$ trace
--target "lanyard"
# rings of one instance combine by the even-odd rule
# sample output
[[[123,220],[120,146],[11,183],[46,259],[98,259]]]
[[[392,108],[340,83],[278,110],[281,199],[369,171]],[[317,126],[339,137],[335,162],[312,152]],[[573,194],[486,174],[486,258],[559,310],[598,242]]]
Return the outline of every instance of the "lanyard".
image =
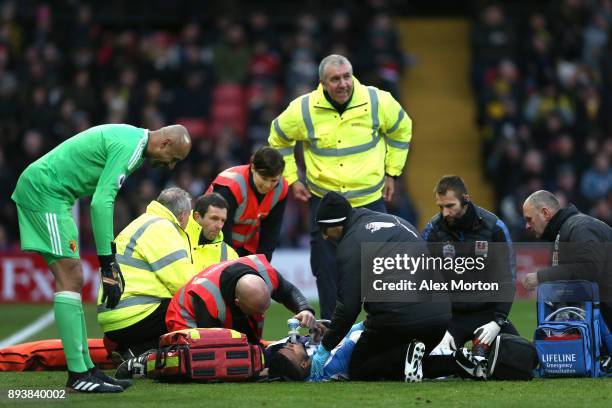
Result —
[[[558,266],[559,262],[559,247],[560,237],[560,233],[558,233],[555,240],[554,245],[554,247],[552,257],[552,266]]]

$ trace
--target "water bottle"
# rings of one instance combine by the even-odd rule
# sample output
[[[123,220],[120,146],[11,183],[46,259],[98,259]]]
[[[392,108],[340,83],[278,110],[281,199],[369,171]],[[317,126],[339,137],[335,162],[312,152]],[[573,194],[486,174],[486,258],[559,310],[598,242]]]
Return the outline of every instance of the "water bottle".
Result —
[[[472,355],[475,356],[486,358],[487,357],[490,346],[486,344],[481,342],[479,339],[479,337],[483,330],[479,330],[475,333],[475,337],[472,341]]]
[[[298,331],[300,323],[298,319],[292,318],[291,318],[287,320],[289,341],[292,343],[297,343],[297,339]]]

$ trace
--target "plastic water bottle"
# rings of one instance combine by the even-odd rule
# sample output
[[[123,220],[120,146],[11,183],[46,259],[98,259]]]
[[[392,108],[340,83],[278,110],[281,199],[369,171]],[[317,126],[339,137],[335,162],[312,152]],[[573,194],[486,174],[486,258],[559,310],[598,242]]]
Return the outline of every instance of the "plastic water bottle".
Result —
[[[292,343],[297,343],[297,339],[298,331],[300,323],[298,319],[292,318],[291,318],[287,320],[289,341]]]
[[[482,330],[480,330],[475,333],[475,337],[472,341],[472,355],[475,356],[486,358],[487,357],[490,346],[486,344],[481,342],[478,338],[482,332]]]

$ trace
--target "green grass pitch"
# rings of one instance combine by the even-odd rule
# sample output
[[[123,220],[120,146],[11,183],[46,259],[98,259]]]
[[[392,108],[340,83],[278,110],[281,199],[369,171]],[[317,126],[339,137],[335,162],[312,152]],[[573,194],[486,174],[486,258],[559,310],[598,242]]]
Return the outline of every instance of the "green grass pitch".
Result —
[[[223,384],[162,384],[147,380],[136,381],[135,385],[122,394],[101,396],[97,395],[68,394],[66,399],[51,400],[35,399],[8,399],[8,389],[62,390],[65,379],[64,372],[32,372],[28,373],[0,373],[0,406],[89,407],[107,407],[115,405],[119,407],[280,407],[404,407],[408,406],[481,407],[493,408],[510,407],[612,407],[612,381],[608,379],[574,379],[536,380],[529,382],[478,382],[463,380],[431,381],[418,384],[408,384],[397,382],[366,383],[362,382],[327,383],[245,383]],[[0,316],[4,316],[0,329],[0,339],[7,337],[50,309],[50,305],[1,305]],[[519,301],[514,304],[510,318],[524,337],[531,338],[535,325],[535,307],[533,301]],[[266,320],[265,339],[274,339],[286,335],[286,319],[290,316],[280,305],[273,305]],[[95,321],[95,308],[90,304],[86,309],[90,337],[100,337],[101,333]],[[54,327],[50,327],[29,340],[58,337]]]

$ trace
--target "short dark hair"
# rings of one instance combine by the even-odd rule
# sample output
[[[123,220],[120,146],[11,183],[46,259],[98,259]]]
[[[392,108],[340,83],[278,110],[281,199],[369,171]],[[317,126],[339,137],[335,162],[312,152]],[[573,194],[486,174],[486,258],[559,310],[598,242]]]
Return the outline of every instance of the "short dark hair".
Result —
[[[251,162],[258,173],[265,177],[276,177],[282,174],[286,165],[282,155],[275,149],[268,146],[264,146],[255,151],[251,158]]]
[[[434,193],[440,195],[446,194],[449,190],[455,193],[456,198],[460,199],[464,196],[468,194],[468,190],[466,185],[462,178],[458,176],[454,175],[445,175],[439,180],[434,189]]]
[[[198,212],[202,216],[204,216],[210,206],[223,209],[228,209],[229,205],[226,199],[218,193],[212,192],[204,194],[196,199],[194,207],[194,211]]]
[[[270,380],[301,381],[307,378],[309,373],[302,369],[291,361],[284,355],[277,351],[271,353],[269,365],[268,377]]]

